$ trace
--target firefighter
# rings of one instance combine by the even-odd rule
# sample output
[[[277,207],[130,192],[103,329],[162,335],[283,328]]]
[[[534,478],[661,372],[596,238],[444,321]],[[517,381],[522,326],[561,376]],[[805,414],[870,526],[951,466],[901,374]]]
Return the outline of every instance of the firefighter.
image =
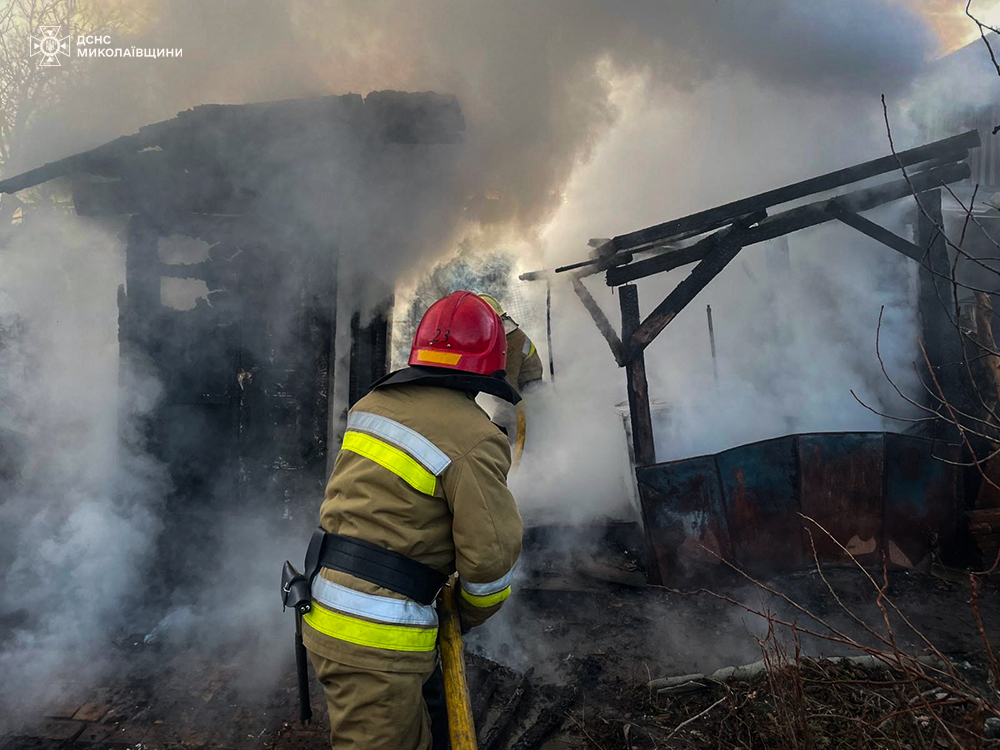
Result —
[[[496,298],[485,292],[478,295],[488,303],[503,321],[507,344],[507,361],[506,374],[507,382],[522,396],[533,385],[542,381],[543,366],[535,345],[514,320],[509,316]],[[527,412],[522,401],[516,408],[508,403],[500,403],[494,411],[493,418],[506,432],[511,445],[514,468],[519,465],[524,451],[527,429]]]
[[[519,326],[506,312],[498,300],[490,294],[480,292],[479,296],[488,303],[501,318],[504,324],[508,352],[506,370],[506,380],[520,395],[532,384],[542,380],[543,374],[543,366],[535,345]]]
[[[302,618],[302,637],[328,702],[332,745],[338,750],[427,750],[432,747],[431,717],[422,693],[440,676],[436,648],[438,617],[433,603],[449,575],[458,572],[460,618],[465,629],[479,625],[498,610],[510,593],[513,568],[521,550],[522,521],[506,481],[512,458],[506,438],[474,400],[481,391],[513,403],[520,399],[504,378],[506,349],[503,322],[488,304],[471,292],[459,290],[429,307],[417,329],[407,367],[383,378],[350,410],[345,436],[320,510],[321,530],[314,535],[306,560],[306,576],[312,575],[311,608]],[[447,720],[434,723],[433,747],[447,744]]]

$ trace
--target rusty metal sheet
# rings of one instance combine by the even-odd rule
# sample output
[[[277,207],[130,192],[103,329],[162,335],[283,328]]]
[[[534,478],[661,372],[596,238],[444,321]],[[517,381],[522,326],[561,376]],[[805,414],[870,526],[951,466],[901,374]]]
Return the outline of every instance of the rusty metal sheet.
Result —
[[[739,447],[718,454],[717,459],[733,554],[734,562],[749,572],[763,574],[801,567],[805,558],[800,518],[797,514],[800,510],[796,472],[797,461],[794,437],[788,436]]]
[[[734,448],[720,454],[637,468],[651,582],[680,584],[708,576],[720,568],[717,558],[705,552],[703,545],[756,576],[813,566],[812,550],[799,512],[814,518],[863,563],[880,564],[883,551],[893,565],[914,566],[937,549],[946,555],[957,544],[961,505],[960,468],[945,462],[961,460],[960,447],[904,435],[876,433],[821,433],[789,436]],[[839,545],[817,530],[813,532],[821,562],[844,562],[850,559]]]
[[[886,487],[883,529],[883,544],[890,563],[903,567],[913,567],[922,561],[933,549],[945,548],[954,543],[960,512],[961,485],[958,467],[945,462],[962,460],[959,446],[912,436],[886,433]]]
[[[850,562],[850,557],[840,545],[865,564],[880,561],[883,500],[884,435],[880,433],[800,434],[797,439],[798,463],[798,482],[802,513],[818,522],[824,529],[819,529],[803,519],[802,525],[810,532],[821,563]],[[812,554],[808,533],[805,539],[807,557]]]
[[[719,557],[730,559],[731,551],[715,457],[708,456],[637,468],[636,472],[647,538],[648,565],[653,583],[658,574],[660,582],[685,583],[704,577],[721,564]]]

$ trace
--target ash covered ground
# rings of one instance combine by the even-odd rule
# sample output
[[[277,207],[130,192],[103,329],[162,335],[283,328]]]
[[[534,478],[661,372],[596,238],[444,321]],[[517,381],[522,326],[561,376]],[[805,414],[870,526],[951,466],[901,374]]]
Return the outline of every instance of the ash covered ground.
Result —
[[[766,679],[732,689],[715,686],[709,690],[659,700],[648,686],[652,679],[745,664],[762,658],[761,640],[768,644],[768,623],[731,602],[706,594],[688,594],[641,586],[641,564],[617,533],[585,535],[593,544],[564,555],[545,554],[550,534],[530,536],[519,591],[495,620],[467,638],[468,673],[481,748],[527,748],[783,747],[771,719],[775,687]],[[318,684],[313,682],[312,702],[316,722],[305,728],[298,723],[293,661],[269,682],[252,685],[242,678],[246,665],[228,662],[224,652],[210,662],[201,654],[137,634],[110,644],[119,667],[97,688],[65,681],[63,705],[26,720],[23,728],[0,740],[1,750],[203,748],[326,748],[328,744],[325,710]],[[970,605],[970,585],[963,575],[890,570],[885,594],[981,694],[991,696],[988,655]],[[784,575],[764,582],[865,645],[876,644],[842,608],[847,607],[880,633],[884,628],[875,590],[863,570],[842,567]],[[789,604],[735,576],[712,587],[717,594],[805,627],[817,627]],[[1000,623],[1000,602],[995,581],[985,577],[978,599],[986,636],[996,636]],[[893,615],[893,629],[901,651],[926,656],[928,644]],[[853,650],[801,633],[801,652],[812,655],[845,655]],[[726,697],[732,693],[734,703],[670,736],[677,726]],[[833,737],[846,731],[840,725],[829,730]],[[839,747],[856,747],[841,736]]]

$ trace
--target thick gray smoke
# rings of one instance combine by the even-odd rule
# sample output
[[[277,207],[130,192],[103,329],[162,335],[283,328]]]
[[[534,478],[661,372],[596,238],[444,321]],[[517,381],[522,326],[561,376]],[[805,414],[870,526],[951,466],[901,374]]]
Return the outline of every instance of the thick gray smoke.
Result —
[[[0,370],[4,375],[0,398],[0,421],[5,459],[13,452],[22,465],[16,481],[0,483],[0,562],[4,578],[0,591],[0,671],[4,676],[0,697],[0,731],[19,719],[21,708],[61,697],[67,678],[81,683],[97,678],[109,660],[109,636],[125,626],[131,614],[122,606],[152,583],[146,564],[149,544],[160,528],[158,513],[167,484],[159,466],[137,450],[133,420],[149,410],[158,398],[158,385],[136,373],[123,373],[123,389],[119,389],[115,291],[123,270],[120,243],[114,235],[70,215],[35,215],[39,220],[23,227],[4,245],[0,297],[0,316],[5,334],[0,347]],[[130,418],[118,425],[119,405],[123,399]]]
[[[320,226],[338,210],[374,228],[343,243],[343,268],[358,309],[458,248],[511,247],[526,268],[580,258],[587,238],[622,232],[882,153],[876,94],[898,92],[920,68],[933,44],[927,28],[902,4],[879,0],[831,3],[771,2],[491,2],[349,3],[179,0],[137,7],[132,32],[115,43],[184,49],[182,59],[72,61],[57,98],[41,103],[6,170],[7,175],[77,152],[204,102],[237,103],[380,89],[431,90],[458,95],[467,124],[465,143],[423,173],[433,185],[415,214],[398,215],[395,203],[423,187],[401,164],[398,182],[384,168],[385,194],[338,202],[305,191],[287,232],[294,237],[300,221]],[[141,617],[148,544],[160,525],[160,500],[169,490],[157,465],[135,452],[128,424],[156,402],[157,385],[140,379],[119,392],[114,298],[124,275],[120,242],[83,219],[35,214],[38,220],[4,234],[0,269],[5,314],[24,328],[20,340],[2,350],[8,387],[0,426],[21,432],[28,457],[20,482],[0,501],[0,555],[7,572],[0,593],[0,672],[16,675],[17,702],[30,705],[53,697],[52,673],[85,662],[96,668],[110,633]],[[518,480],[529,505],[597,514],[619,503],[622,494],[621,373],[564,288],[555,293],[558,381],[541,399],[538,441],[558,448],[545,473],[526,465]],[[803,287],[772,313],[787,324],[788,382],[820,366],[808,352],[825,351],[834,367],[814,390],[838,394],[812,409],[811,429],[846,403],[847,388],[872,389],[859,347],[873,331],[883,288],[898,301],[906,292],[874,277],[868,249],[853,245],[829,275],[820,253],[836,254],[840,237],[831,235],[794,259],[791,273]],[[224,647],[253,632],[248,663],[268,672],[290,624],[276,621],[274,581],[281,558],[300,554],[293,541],[252,518],[239,518],[224,552],[221,572],[242,585],[242,621],[229,631],[212,618],[209,596],[191,595],[150,635]],[[674,411],[690,440],[683,452],[712,449],[726,440],[753,437],[738,431],[750,392],[778,366],[755,342],[771,341],[764,324],[747,329],[746,305],[762,315],[773,292],[757,259],[738,262],[707,291],[717,309],[724,386],[745,405],[738,415],[719,410],[706,426],[694,400]],[[661,341],[651,377],[659,392],[676,404],[695,386],[710,399],[699,300]],[[772,384],[769,410],[784,419],[787,384]],[[130,408],[118,434],[116,401],[123,397]],[[805,295],[813,313],[803,321],[793,312]],[[806,385],[790,405],[799,411],[810,395]],[[0,689],[5,708],[16,695]],[[617,300],[598,295],[610,312]],[[646,311],[656,294],[642,292]]]
[[[710,453],[755,440],[803,431],[903,429],[905,424],[882,419],[858,404],[851,392],[879,411],[907,416],[906,408],[883,377],[874,346],[879,310],[885,305],[881,347],[888,371],[910,393],[916,337],[915,268],[898,254],[844,227],[825,225],[788,236],[787,246],[774,242],[745,249],[670,325],[647,350],[647,368],[657,425],[657,458],[667,460]],[[807,91],[768,84],[738,71],[727,71],[689,92],[675,92],[668,102],[650,95],[648,82],[637,76],[618,80],[616,99],[624,117],[593,160],[579,169],[568,185],[565,201],[543,233],[547,267],[586,258],[585,240],[629,231],[888,153],[879,98],[866,91]],[[553,503],[562,517],[588,517],[621,509],[621,467],[626,461],[620,404],[625,401],[624,377],[589,317],[569,289],[555,291],[555,389],[538,397],[541,412],[529,441],[539,454],[529,456],[515,483],[528,506],[550,514]],[[687,267],[639,282],[640,309],[646,315],[691,270]],[[916,212],[913,200],[903,200],[871,215],[905,236]],[[597,275],[585,281],[612,321],[620,321],[618,300]],[[712,305],[718,357],[716,383],[710,351],[705,305]],[[894,114],[896,144],[914,145],[909,120]],[[543,482],[550,465],[563,467],[558,484]]]
[[[546,4],[431,1],[419,5],[381,1],[362,4],[235,2],[199,3],[175,0],[143,9],[135,45],[183,47],[182,60],[96,60],[64,92],[52,111],[37,116],[38,137],[28,137],[14,166],[27,167],[89,147],[203,102],[233,103],[377,89],[432,90],[458,95],[469,127],[460,165],[451,187],[452,208],[442,220],[456,225],[465,239],[485,245],[514,230],[522,237],[533,237],[561,203],[566,183],[575,167],[590,156],[620,114],[613,88],[616,77],[629,73],[643,76],[652,85],[647,95],[669,106],[673,97],[731,71],[747,76],[744,86],[793,90],[807,97],[870,95],[899,89],[918,70],[933,45],[929,31],[910,10],[887,0],[853,0],[834,4],[798,3],[787,0],[748,4],[729,0],[708,3],[630,2],[627,12],[612,2],[560,0]],[[376,260],[400,276],[420,269],[419,261],[449,251],[439,236],[430,247],[410,233],[410,245],[377,253]],[[741,141],[739,118],[728,123],[728,138]]]

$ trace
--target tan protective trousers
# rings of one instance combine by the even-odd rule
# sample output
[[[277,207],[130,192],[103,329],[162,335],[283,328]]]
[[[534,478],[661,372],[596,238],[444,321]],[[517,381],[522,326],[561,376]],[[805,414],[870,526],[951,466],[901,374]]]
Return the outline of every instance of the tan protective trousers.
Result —
[[[431,673],[414,673],[386,672],[356,668],[328,660],[310,651],[309,655],[318,678],[324,687],[331,727],[331,744],[334,750],[432,750],[432,739],[430,717],[421,691]]]

